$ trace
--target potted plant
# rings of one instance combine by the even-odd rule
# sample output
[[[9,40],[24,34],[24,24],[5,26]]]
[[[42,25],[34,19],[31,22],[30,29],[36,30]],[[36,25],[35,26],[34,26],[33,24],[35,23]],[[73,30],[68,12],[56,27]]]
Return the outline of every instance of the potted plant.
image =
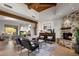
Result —
[[[76,28],[76,33],[75,31],[76,39],[77,45],[79,45],[79,28]]]
[[[79,28],[77,26],[75,34],[76,38],[75,50],[75,52],[79,54]]]

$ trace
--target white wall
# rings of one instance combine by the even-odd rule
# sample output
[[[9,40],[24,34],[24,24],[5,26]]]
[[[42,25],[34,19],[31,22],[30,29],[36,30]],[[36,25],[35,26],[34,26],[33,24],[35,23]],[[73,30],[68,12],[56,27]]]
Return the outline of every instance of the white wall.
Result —
[[[46,21],[51,20],[51,16],[52,18],[55,14],[55,7],[51,7],[53,8],[49,8],[39,13],[39,20],[42,21]]]
[[[39,31],[43,29],[43,24],[46,23],[51,23],[52,29],[55,29],[56,35],[57,38],[61,38],[61,28],[60,30],[62,23],[63,19],[61,18],[66,15],[67,15],[75,10],[79,8],[79,4],[75,4],[69,3],[71,4],[67,3],[68,4],[61,3],[63,4],[57,4],[57,6],[55,7],[50,8],[45,10],[41,12],[40,11],[39,17],[40,23],[39,21],[38,27],[39,25],[38,30]]]
[[[28,19],[34,20],[38,20],[39,16],[39,13],[32,9],[30,9],[27,7],[28,6],[22,3],[1,3],[0,6],[0,10],[1,10],[14,14],[24,17]],[[9,8],[3,5],[6,4],[12,6],[12,8]],[[31,16],[35,16],[35,18],[33,17]]]
[[[50,22],[52,30],[53,28],[53,22],[51,21],[39,21],[37,27],[37,32],[38,30],[37,34],[39,34],[40,30],[43,30],[43,25],[45,24],[49,24]]]
[[[2,26],[4,26],[2,22],[0,22],[0,33],[4,31],[4,27]]]
[[[56,35],[56,38],[61,38],[61,28],[63,20],[62,18],[56,18],[58,19],[54,19],[53,22]]]
[[[23,16],[24,17],[33,19],[41,21],[38,23],[38,32],[43,29],[43,24],[50,23],[53,30],[53,28],[55,28],[56,36],[57,37],[59,38],[60,36],[60,30],[62,22],[63,21],[61,17],[62,17],[72,12],[77,9],[79,9],[79,4],[67,3],[68,4],[60,3],[56,5],[58,6],[50,8],[43,11],[39,13],[32,9],[28,9],[28,7],[26,5],[17,3],[12,3],[14,4],[9,3],[8,5],[10,5],[14,8],[11,9],[4,6],[4,4],[0,4],[0,10],[3,10],[8,12],[13,13],[17,15]],[[35,18],[34,18],[31,16],[35,16]],[[1,28],[1,24],[0,26]]]
[[[43,29],[43,25],[49,23],[51,24],[51,29],[55,29],[56,37],[57,38],[61,38],[61,28],[60,30],[62,23],[63,19],[61,18],[53,19],[53,17],[50,21],[46,21],[42,22],[40,21],[38,24],[38,35],[41,29],[42,31]],[[48,20],[49,20],[49,19],[48,18]]]
[[[38,32],[39,34],[40,30],[43,30],[43,25],[49,23],[51,24],[51,29],[55,29],[56,37],[57,38],[61,38],[61,30],[60,30],[62,23],[63,20],[62,17],[58,16],[55,14],[56,10],[57,9],[53,7],[51,8],[50,8],[44,11],[40,12],[39,16],[39,20],[40,20],[38,24]]]

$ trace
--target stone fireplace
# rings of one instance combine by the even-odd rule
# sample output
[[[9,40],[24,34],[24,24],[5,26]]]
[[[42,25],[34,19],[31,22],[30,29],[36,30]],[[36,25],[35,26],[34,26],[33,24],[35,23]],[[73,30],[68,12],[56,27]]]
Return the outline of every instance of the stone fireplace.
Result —
[[[61,31],[61,36],[62,40],[60,40],[64,46],[71,48],[73,47],[73,46],[76,42],[75,31],[76,27],[79,27],[79,10],[78,10],[74,12],[64,17],[63,16],[63,21]],[[69,45],[70,45],[70,46],[69,47]]]

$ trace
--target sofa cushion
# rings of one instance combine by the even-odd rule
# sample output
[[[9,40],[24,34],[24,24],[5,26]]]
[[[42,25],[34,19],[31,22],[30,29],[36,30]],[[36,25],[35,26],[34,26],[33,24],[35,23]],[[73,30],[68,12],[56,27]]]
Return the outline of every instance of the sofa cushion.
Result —
[[[48,36],[47,39],[52,39],[52,36]]]

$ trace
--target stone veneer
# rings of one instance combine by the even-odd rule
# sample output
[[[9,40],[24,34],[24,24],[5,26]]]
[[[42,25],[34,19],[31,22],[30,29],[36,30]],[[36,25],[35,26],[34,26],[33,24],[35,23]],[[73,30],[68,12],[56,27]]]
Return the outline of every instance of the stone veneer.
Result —
[[[75,44],[76,43],[75,30],[76,27],[79,27],[79,10],[77,10],[68,15],[62,18],[64,19],[62,26],[63,26],[65,20],[69,20],[71,23],[68,25],[72,28],[68,30],[65,30],[65,32],[70,32],[68,31],[72,32],[73,36],[72,37],[72,43]],[[65,23],[65,25],[66,25],[66,24]]]

